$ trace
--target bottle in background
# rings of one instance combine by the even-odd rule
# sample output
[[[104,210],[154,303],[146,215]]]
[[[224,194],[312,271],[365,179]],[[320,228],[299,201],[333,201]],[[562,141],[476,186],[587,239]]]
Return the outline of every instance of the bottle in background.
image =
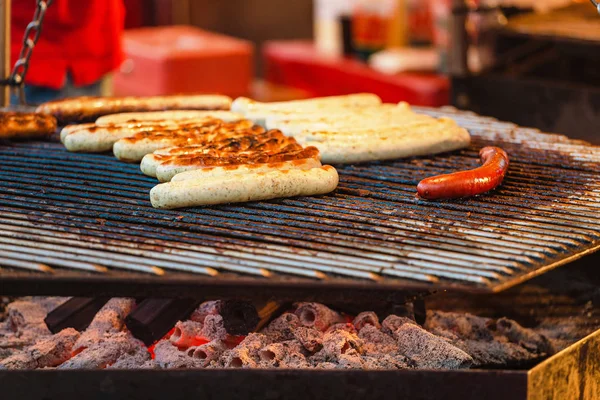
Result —
[[[348,0],[315,0],[314,5],[314,31],[315,45],[320,54],[336,57],[344,55],[349,55],[353,52],[351,32],[351,23],[352,1]]]
[[[407,21],[408,42],[412,46],[418,47],[423,46],[430,46],[433,41],[433,32],[432,19],[429,0],[406,0],[406,12],[408,16]]]
[[[439,68],[440,72],[447,73],[449,68],[448,63],[448,54],[450,42],[450,21],[452,2],[451,0],[429,0],[430,13],[433,24],[433,42],[439,54],[440,63]]]
[[[407,0],[396,0],[394,10],[389,27],[387,47],[392,48],[405,47],[408,43],[408,29]]]
[[[352,32],[353,44],[356,54],[359,59],[366,61],[372,54],[385,48],[389,42],[390,32],[393,25],[394,18],[398,13],[398,2],[395,0],[356,0],[354,6],[352,16]]]
[[[507,21],[506,17],[498,5],[492,3],[488,6],[485,2],[478,2],[479,9],[469,13],[466,24],[469,43],[467,62],[470,73],[479,73],[493,66],[495,62],[497,31],[501,28],[506,25]]]

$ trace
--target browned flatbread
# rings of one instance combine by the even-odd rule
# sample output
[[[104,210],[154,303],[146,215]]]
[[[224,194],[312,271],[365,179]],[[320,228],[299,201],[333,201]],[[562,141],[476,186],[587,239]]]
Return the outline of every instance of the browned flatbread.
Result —
[[[54,115],[62,126],[69,123],[88,122],[94,121],[99,117],[106,115],[119,113],[153,111],[178,110],[229,110],[231,103],[231,98],[220,95],[175,95],[169,96],[138,97],[133,96],[125,97],[83,97],[71,98],[44,103],[38,107],[37,111]]]
[[[126,161],[141,161],[144,156],[160,149],[178,146],[184,146],[208,143],[212,141],[235,137],[255,135],[265,132],[264,128],[256,126],[252,126],[252,122],[245,120],[232,123],[224,123],[221,121],[216,120],[212,123],[207,123],[202,126],[193,128],[161,131],[141,132],[126,138],[121,139],[116,142],[113,147],[113,153],[119,160]]]
[[[0,112],[0,139],[24,139],[48,137],[57,130],[57,120],[51,115],[36,113],[12,112]]]
[[[308,147],[304,149],[298,144],[291,144],[280,149],[271,151],[258,151],[231,153],[224,152],[216,155],[210,154],[205,155],[185,156],[182,158],[175,158],[161,162],[156,168],[156,176],[161,182],[169,181],[176,175],[180,173],[210,167],[219,167],[235,169],[240,166],[246,166],[258,164],[270,164],[301,160],[312,159],[318,160],[319,156],[319,151],[314,147]]]
[[[196,157],[229,157],[235,154],[246,156],[259,153],[264,154],[271,154],[280,153],[284,151],[295,151],[303,149],[294,139],[287,137],[279,131],[274,130],[257,134],[250,131],[249,134],[240,136],[231,136],[226,133],[224,134],[213,135],[209,141],[194,141],[194,144],[178,147],[173,147],[157,150],[154,153],[145,155],[142,160],[140,168],[146,175],[157,177],[156,170],[162,164],[176,166],[179,160],[192,159]]]
[[[268,152],[281,151],[282,148],[292,144],[297,145],[296,139],[286,136],[281,132],[276,130],[272,130],[263,133],[253,134],[246,136],[220,137],[215,137],[212,141],[187,146],[167,148],[162,150],[155,151],[154,155],[165,158],[168,157],[181,157],[206,154],[211,153],[215,154],[222,153],[254,152],[259,151]]]
[[[278,150],[266,151],[251,151],[242,153],[236,152],[223,152],[215,151],[204,155],[174,156],[164,156],[160,160],[162,166],[171,165],[183,167],[226,166],[280,162],[317,157],[319,153],[317,148],[310,146],[303,149],[301,145],[297,144],[291,144]]]

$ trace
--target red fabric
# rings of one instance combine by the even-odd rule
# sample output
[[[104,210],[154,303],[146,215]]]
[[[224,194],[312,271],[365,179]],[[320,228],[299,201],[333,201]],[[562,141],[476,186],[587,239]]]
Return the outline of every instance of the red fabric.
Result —
[[[413,105],[432,106],[438,106],[447,105],[449,101],[449,82],[447,78],[438,74],[426,73],[404,73],[396,75],[388,75],[377,72],[360,62],[352,59],[326,57],[319,54],[310,42],[294,41],[277,41],[267,43],[263,50],[266,66],[266,79],[272,83],[301,89],[308,92],[313,96],[322,96],[341,95],[360,92],[369,92],[379,95],[384,102],[394,102],[405,101]]]
[[[125,9],[125,29],[129,29],[138,28],[144,26],[144,15],[143,11],[145,6],[144,4],[145,0],[123,0]]]
[[[123,54],[121,46],[121,37],[124,27],[124,9],[122,0],[55,0],[47,11],[40,38],[34,50],[25,83],[57,89],[62,88],[68,71],[71,75],[76,86],[89,85],[99,80],[102,76],[118,67],[123,60]],[[36,0],[12,0],[11,34],[11,56],[13,64],[18,57],[25,28],[32,19],[36,8]]]

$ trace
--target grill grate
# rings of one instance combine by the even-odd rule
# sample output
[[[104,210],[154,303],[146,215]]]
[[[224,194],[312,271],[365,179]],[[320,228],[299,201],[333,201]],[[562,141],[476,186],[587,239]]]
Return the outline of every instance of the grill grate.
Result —
[[[317,293],[351,289],[388,294],[398,290],[456,289],[474,291],[499,291],[545,271],[596,250],[600,243],[600,163],[600,149],[562,136],[541,134],[537,131],[450,109],[416,109],[434,116],[451,116],[471,132],[474,141],[469,149],[442,156],[339,167],[341,183],[334,195],[182,210],[155,210],[149,204],[148,191],[156,182],[140,173],[137,165],[119,163],[112,156],[68,153],[57,143],[0,144],[0,293],[22,292],[51,294],[108,293],[158,293],[182,295],[199,289],[240,293],[299,290]],[[478,166],[478,149],[491,143],[503,147],[511,158],[511,166],[502,188],[492,194],[468,200],[430,203],[415,198],[415,183],[427,176]]]

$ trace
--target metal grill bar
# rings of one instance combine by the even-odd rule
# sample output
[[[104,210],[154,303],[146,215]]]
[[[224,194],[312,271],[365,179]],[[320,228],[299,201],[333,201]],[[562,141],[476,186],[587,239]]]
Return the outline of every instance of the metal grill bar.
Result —
[[[150,280],[157,287],[183,279],[193,286],[219,285],[234,287],[258,285],[263,287],[348,288],[383,291],[445,288],[475,291],[497,291],[597,249],[600,245],[600,149],[585,143],[450,109],[417,108],[419,112],[453,118],[473,134],[473,146],[463,151],[439,156],[339,167],[341,183],[334,195],[180,210],[155,210],[149,205],[148,192],[157,182],[141,174],[137,165],[119,163],[112,156],[68,153],[57,143],[28,143],[0,145],[0,266],[0,284],[33,281],[39,286],[65,277],[82,284],[101,281],[107,284],[148,281],[144,274],[161,276]],[[503,186],[493,193],[475,198],[449,202],[428,202],[415,198],[415,183],[427,176],[477,167],[479,147],[499,143],[511,156],[511,167]]]

